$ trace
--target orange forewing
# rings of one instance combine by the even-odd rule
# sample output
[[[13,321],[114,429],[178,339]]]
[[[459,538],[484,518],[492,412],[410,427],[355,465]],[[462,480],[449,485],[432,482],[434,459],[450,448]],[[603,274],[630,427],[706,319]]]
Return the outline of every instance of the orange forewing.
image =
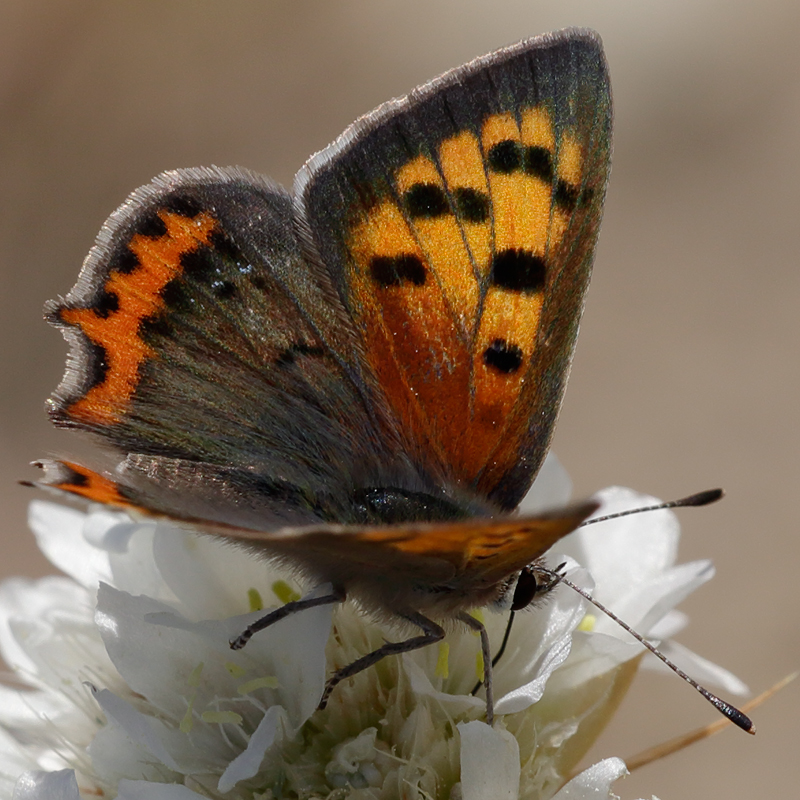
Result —
[[[380,198],[350,230],[348,244],[352,257],[349,279],[354,307],[366,339],[368,357],[400,421],[436,454],[444,470],[458,483],[474,485],[504,437],[526,381],[538,379],[529,371],[536,351],[546,283],[534,276],[520,288],[503,274],[502,258],[544,263],[555,258],[573,212],[555,197],[558,191],[578,191],[581,183],[581,149],[568,131],[557,141],[548,113],[542,108],[525,109],[518,118],[509,113],[491,115],[483,122],[480,138],[468,131],[443,139],[433,157],[420,155],[395,170],[392,194]],[[545,165],[512,164],[515,152],[522,159],[537,156]],[[512,162],[502,162],[503,147]]]

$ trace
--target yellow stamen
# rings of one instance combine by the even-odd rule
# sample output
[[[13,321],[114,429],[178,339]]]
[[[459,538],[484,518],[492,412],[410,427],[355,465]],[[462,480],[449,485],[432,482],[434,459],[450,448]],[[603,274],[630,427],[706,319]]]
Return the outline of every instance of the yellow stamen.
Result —
[[[483,654],[481,650],[479,650],[476,656],[476,674],[479,680],[483,681],[484,677],[484,663]]]
[[[239,665],[233,662],[225,662],[225,667],[231,676],[235,678],[240,678],[244,676],[247,672],[247,670]]]
[[[257,589],[253,588],[249,588],[247,594],[250,611],[259,611],[263,609],[263,601],[261,596]]]
[[[449,676],[449,642],[441,642],[438,646],[438,656],[435,671],[435,676],[445,679]]]
[[[592,614],[586,614],[576,629],[585,632],[589,632],[593,631],[597,620],[596,616]]]
[[[291,602],[299,600],[301,596],[287,583],[281,579],[273,583],[271,589],[281,603],[285,604]]]

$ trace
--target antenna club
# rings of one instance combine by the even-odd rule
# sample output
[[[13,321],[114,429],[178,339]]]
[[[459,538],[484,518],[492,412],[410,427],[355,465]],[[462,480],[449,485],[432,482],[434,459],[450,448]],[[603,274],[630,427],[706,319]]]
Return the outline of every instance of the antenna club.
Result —
[[[723,701],[714,704],[718,710],[732,722],[743,730],[754,736],[756,732],[756,727],[750,718],[737,708],[731,706]]]
[[[703,491],[685,498],[676,502],[676,505],[682,506],[702,506],[710,504],[719,500],[725,495],[724,490],[720,488]]]

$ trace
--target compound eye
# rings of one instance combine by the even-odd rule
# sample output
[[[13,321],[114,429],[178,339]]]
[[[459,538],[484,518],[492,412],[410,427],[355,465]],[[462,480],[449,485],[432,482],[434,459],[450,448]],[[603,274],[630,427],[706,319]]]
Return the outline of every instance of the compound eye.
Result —
[[[517,611],[525,608],[530,605],[539,590],[539,585],[533,572],[528,566],[520,571],[515,588],[511,606],[511,611]]]

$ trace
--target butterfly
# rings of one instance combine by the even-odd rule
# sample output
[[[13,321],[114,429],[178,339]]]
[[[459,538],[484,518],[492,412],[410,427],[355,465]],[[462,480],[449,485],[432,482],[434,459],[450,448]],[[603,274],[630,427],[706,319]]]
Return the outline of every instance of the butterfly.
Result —
[[[520,42],[459,67],[359,119],[298,171],[292,192],[246,169],[210,167],[166,172],[134,192],[105,223],[72,291],[46,307],[47,320],[62,330],[70,346],[65,376],[47,405],[54,424],[94,434],[116,454],[116,469],[103,473],[66,460],[42,461],[44,486],[139,513],[169,518],[289,565],[326,592],[284,604],[231,643],[239,648],[259,629],[310,606],[353,599],[367,612],[416,630],[414,636],[382,646],[331,676],[321,706],[337,683],[387,656],[438,642],[452,621],[481,633],[489,721],[493,716],[488,636],[472,609],[525,605],[549,583],[536,575],[537,559],[597,508],[589,501],[536,516],[514,515],[547,453],[566,383],[591,270],[610,164],[612,100],[600,38],[591,31],[570,29]]]

